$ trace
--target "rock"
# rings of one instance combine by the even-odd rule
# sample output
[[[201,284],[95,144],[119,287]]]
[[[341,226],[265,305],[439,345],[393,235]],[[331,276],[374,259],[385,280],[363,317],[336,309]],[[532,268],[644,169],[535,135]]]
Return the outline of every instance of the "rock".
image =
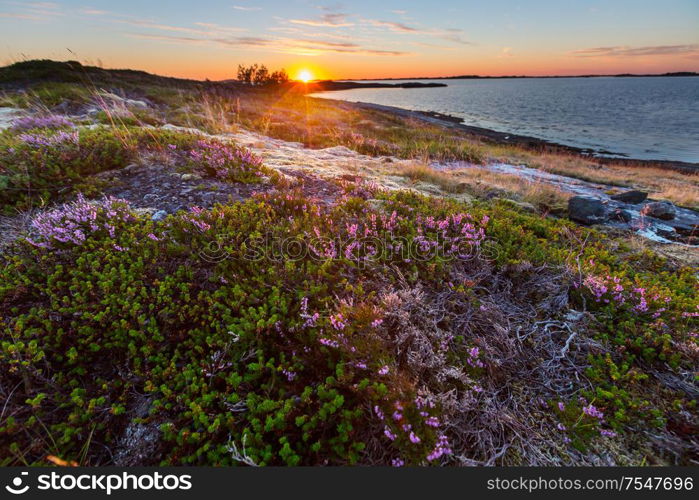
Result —
[[[569,199],[568,208],[569,218],[574,221],[588,225],[602,223],[608,220],[608,213],[607,209],[601,200],[596,198],[583,196],[575,196]]]
[[[636,190],[632,190],[610,196],[612,200],[633,204],[639,204],[643,202],[647,199],[648,193],[641,191]]]
[[[202,178],[192,173],[186,173],[181,175],[181,179],[184,181],[190,181]]]
[[[162,210],[158,210],[152,215],[151,219],[154,221],[158,221],[164,219],[168,215],[166,211]]]
[[[675,218],[676,212],[675,208],[673,204],[668,202],[652,202],[645,205],[641,211],[641,214],[647,216],[652,217],[663,220],[671,220]]]
[[[526,202],[511,199],[507,198],[502,198],[502,201],[519,209],[526,212],[533,213],[538,213],[537,208],[533,204]]]
[[[618,208],[613,211],[613,213],[609,216],[610,220],[624,222],[630,222],[632,219],[632,215],[629,211]]]

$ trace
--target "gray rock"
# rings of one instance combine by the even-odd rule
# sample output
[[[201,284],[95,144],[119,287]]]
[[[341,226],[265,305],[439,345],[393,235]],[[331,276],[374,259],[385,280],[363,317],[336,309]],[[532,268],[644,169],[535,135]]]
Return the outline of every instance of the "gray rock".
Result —
[[[633,218],[631,213],[629,211],[617,208],[610,215],[610,220],[624,222],[630,222]]]
[[[645,205],[642,210],[641,213],[646,216],[652,217],[663,220],[671,220],[675,218],[676,212],[674,205],[668,202],[652,202]]]
[[[643,202],[647,199],[648,193],[641,191],[636,190],[632,190],[610,196],[612,200],[633,204],[639,204]]]
[[[603,223],[607,221],[609,215],[606,207],[601,200],[596,198],[583,196],[575,196],[569,199],[568,208],[569,218],[574,221],[587,225]]]
[[[197,175],[189,173],[186,173],[181,175],[181,179],[184,181],[190,181],[198,179],[202,178],[201,177]]]
[[[158,221],[164,219],[168,215],[166,211],[162,210],[158,210],[152,215],[151,219],[154,221]]]

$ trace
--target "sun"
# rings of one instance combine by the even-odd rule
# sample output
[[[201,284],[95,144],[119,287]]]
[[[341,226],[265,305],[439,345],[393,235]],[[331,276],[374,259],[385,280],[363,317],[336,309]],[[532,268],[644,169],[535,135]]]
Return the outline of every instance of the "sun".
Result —
[[[298,73],[297,80],[298,80],[302,82],[307,83],[312,80],[313,80],[313,76],[311,72],[308,70],[302,70]]]

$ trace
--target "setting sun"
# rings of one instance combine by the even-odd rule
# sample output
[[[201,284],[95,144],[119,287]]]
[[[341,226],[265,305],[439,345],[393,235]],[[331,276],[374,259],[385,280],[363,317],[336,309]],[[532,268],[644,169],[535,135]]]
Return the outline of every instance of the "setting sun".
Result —
[[[302,70],[298,73],[297,80],[307,83],[312,80],[313,80],[313,76],[310,71],[306,70]]]

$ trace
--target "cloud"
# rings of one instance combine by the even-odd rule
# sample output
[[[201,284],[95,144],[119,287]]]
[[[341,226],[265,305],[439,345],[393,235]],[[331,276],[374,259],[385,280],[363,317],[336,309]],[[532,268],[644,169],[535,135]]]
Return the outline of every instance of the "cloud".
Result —
[[[386,27],[393,31],[398,32],[419,33],[420,31],[419,29],[408,26],[402,23],[396,22],[385,21],[373,20],[369,20],[369,23],[374,26],[381,27]]]
[[[133,38],[160,41],[170,43],[193,45],[210,45],[228,47],[263,47],[272,51],[296,55],[317,56],[332,53],[352,55],[399,56],[410,54],[408,52],[367,48],[354,43],[347,43],[308,39],[278,38],[246,37],[239,36],[235,37],[210,37],[204,38],[191,36],[137,33],[131,33],[126,35]]]
[[[684,45],[647,46],[639,47],[617,46],[580,49],[569,52],[569,54],[578,57],[625,57],[648,56],[684,55],[693,56],[699,54],[699,44],[688,44]]]
[[[243,11],[248,11],[246,12],[255,11],[260,11],[261,9],[261,7],[251,7],[235,5],[232,8],[236,10]]]
[[[111,14],[109,11],[97,9],[87,7],[85,8],[80,9],[80,13],[88,15],[99,16],[101,16]]]
[[[144,20],[130,20],[115,20],[115,22],[153,30],[162,31],[176,32],[207,37],[218,36],[224,36],[245,31],[245,29],[236,27],[226,27],[213,23],[195,22],[196,28],[162,24]]]
[[[328,13],[321,16],[317,19],[290,19],[289,22],[295,24],[318,27],[347,27],[354,26],[354,23],[347,21],[347,14],[341,13]]]
[[[507,58],[514,57],[514,54],[512,54],[512,48],[510,47],[503,47],[501,50],[500,55],[497,57],[502,58]]]
[[[38,16],[29,14],[14,13],[0,12],[0,18],[9,18],[20,19],[33,20],[42,19]]]
[[[16,10],[9,12],[4,12],[0,13],[0,17],[5,18],[10,18],[26,20],[43,21],[48,20],[55,17],[64,16],[59,4],[52,2],[26,2],[6,1],[5,5],[14,7]]]
[[[446,29],[423,29],[408,25],[404,23],[380,20],[369,19],[363,21],[372,26],[386,28],[393,32],[409,35],[422,35],[440,39],[455,43],[466,45],[472,45],[472,42],[465,40],[461,37],[463,30],[454,28]]]

